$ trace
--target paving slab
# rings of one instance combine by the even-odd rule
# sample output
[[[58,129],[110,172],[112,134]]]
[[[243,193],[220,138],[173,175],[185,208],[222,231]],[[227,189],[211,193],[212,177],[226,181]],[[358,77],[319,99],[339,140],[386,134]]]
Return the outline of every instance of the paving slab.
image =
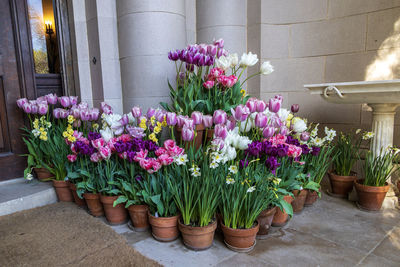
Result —
[[[400,265],[399,261],[395,262],[391,261],[385,258],[370,254],[364,260],[360,262],[357,266],[368,267],[377,267],[375,266],[384,267],[399,267]]]
[[[398,266],[400,266],[400,227],[395,227],[392,232],[390,232],[387,236],[372,252],[373,255],[383,257],[388,260],[392,261],[397,262]]]
[[[218,263],[217,266],[222,267],[270,267],[277,266],[277,264],[270,262],[266,261],[266,260],[250,256],[251,255],[243,254],[237,254],[233,256]]]

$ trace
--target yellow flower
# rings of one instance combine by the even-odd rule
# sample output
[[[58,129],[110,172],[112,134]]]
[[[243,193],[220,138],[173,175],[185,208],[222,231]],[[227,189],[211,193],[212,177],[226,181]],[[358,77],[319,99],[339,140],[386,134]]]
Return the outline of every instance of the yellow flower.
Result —
[[[154,133],[157,134],[161,132],[162,128],[158,126],[157,125],[154,129]]]
[[[152,116],[150,119],[151,125],[154,125],[155,123],[155,116]]]
[[[75,140],[77,139],[73,136],[69,136],[68,139],[68,141],[73,142],[77,141]]]
[[[145,130],[147,129],[146,123],[146,119],[144,118],[143,118],[140,123],[139,126],[141,128]]]
[[[153,133],[149,135],[149,139],[156,143],[158,142],[158,139],[157,139],[155,134]]]
[[[74,131],[73,129],[68,129],[67,131],[69,135],[73,135]]]
[[[73,116],[72,115],[68,115],[68,118],[67,119],[69,124],[72,124],[74,121],[75,120]]]
[[[99,127],[99,124],[95,123],[92,125],[93,130],[94,128],[96,131]]]
[[[42,133],[39,138],[44,141],[47,141],[48,140],[47,135],[47,133],[45,134]]]
[[[167,125],[166,116],[164,116],[164,119],[161,125],[163,126],[161,127],[166,127]]]
[[[68,132],[66,131],[63,132],[63,137],[66,138],[69,136]]]
[[[241,96],[244,97],[246,96],[246,90],[243,89],[239,92],[243,95]]]
[[[40,128],[39,127],[39,120],[36,118],[33,123],[33,127],[36,129]]]

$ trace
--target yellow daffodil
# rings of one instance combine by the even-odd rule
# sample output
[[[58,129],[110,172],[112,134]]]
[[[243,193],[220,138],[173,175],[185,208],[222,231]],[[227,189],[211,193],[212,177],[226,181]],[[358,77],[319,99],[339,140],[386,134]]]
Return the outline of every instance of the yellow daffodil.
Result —
[[[94,128],[96,131],[99,127],[99,124],[95,123],[92,125],[93,130]]]

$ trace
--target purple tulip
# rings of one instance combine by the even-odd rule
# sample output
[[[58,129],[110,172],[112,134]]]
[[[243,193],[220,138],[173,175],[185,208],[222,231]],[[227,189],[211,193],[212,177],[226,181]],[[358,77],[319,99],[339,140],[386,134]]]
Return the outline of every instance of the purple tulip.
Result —
[[[85,109],[84,110],[80,110],[80,119],[83,121],[89,121],[90,119],[90,115],[91,115],[89,111],[90,110]],[[61,113],[61,119],[63,116],[61,111]]]
[[[102,112],[108,115],[113,113],[112,107],[106,103],[105,102],[101,102],[101,108]]]
[[[28,102],[26,102],[22,107],[25,113],[29,114],[32,113],[32,104]]]
[[[278,127],[282,126],[282,122],[280,118],[275,114],[275,116],[270,117],[270,122],[269,124],[276,128],[280,128]]]
[[[168,54],[168,58],[173,61],[177,61],[179,58],[179,54],[178,50],[176,51],[170,51]]]
[[[210,115],[203,115],[202,121],[204,126],[204,127],[209,128],[211,128],[213,125],[213,117]]]
[[[250,113],[256,112],[257,110],[256,111],[257,105],[256,106],[257,102],[257,99],[251,98],[246,102],[246,107],[249,109]]]
[[[36,99],[36,103],[39,104],[48,104],[47,101],[46,97],[44,96],[40,96],[42,97],[39,97]]]
[[[140,139],[144,137],[146,134],[145,135],[144,130],[143,128],[130,126],[128,126],[130,125],[126,126],[126,128],[130,135],[135,138],[140,138]]]
[[[157,121],[162,122],[163,122],[166,114],[166,112],[160,109],[156,109],[155,113],[154,115]]]
[[[234,116],[229,116],[227,122],[226,121],[226,126],[228,130],[233,130],[236,126],[236,120],[232,117]]]
[[[194,65],[190,64],[185,64],[185,66],[187,70],[187,71],[192,72],[194,71]]]
[[[177,117],[177,126],[180,128],[182,128],[186,119],[188,119],[188,118],[187,116],[179,115]]]
[[[280,127],[280,134],[286,136],[288,133],[289,132],[287,127],[283,125],[283,126]]]
[[[71,115],[76,119],[80,119],[80,109],[76,107],[72,107],[70,110]]]
[[[217,54],[217,58],[221,57],[223,54],[223,49],[218,49]]]
[[[69,97],[70,101],[70,105],[73,106],[71,105],[76,105],[78,101],[78,96],[71,96]]]
[[[18,99],[17,102],[16,101],[18,107],[22,109],[23,109],[24,104],[29,102],[28,101],[26,98],[20,98],[22,99]]]
[[[269,138],[273,136],[275,132],[275,128],[270,126],[269,126],[265,128],[264,127],[263,134],[264,138]]]
[[[127,125],[129,122],[129,118],[127,114],[123,114],[120,120],[119,121],[123,127],[124,126]]]
[[[298,104],[294,104],[291,106],[291,110],[293,113],[297,113],[299,110],[299,105]]]
[[[221,49],[222,48],[224,47],[224,40],[222,39],[217,39],[219,40],[215,40],[213,43],[214,45]]]
[[[147,118],[150,118],[155,114],[156,110],[152,108],[149,108],[146,114]]]
[[[43,115],[47,114],[48,110],[48,106],[46,101],[46,104],[42,103],[41,103],[37,105],[38,109],[38,113],[41,115]]]
[[[142,115],[142,111],[140,107],[136,106],[132,108],[131,112],[134,118],[138,118]]]
[[[166,121],[168,126],[175,126],[177,123],[177,116],[176,114],[172,112],[168,112],[166,115]]]
[[[60,108],[57,108],[53,110],[53,116],[57,119],[61,118],[60,117],[61,108],[60,110]]]
[[[211,143],[212,143],[212,145],[216,146],[218,150],[219,150],[223,149],[224,145],[224,140],[223,140],[220,138],[216,138],[214,139],[213,139]]]
[[[60,109],[60,118],[63,119],[68,118],[66,117],[70,114],[69,113],[68,111],[64,109]]]
[[[191,118],[196,126],[197,125],[198,125],[202,123],[203,115],[201,112],[195,111],[191,114]]]
[[[207,56],[205,58],[205,63],[203,63],[207,66],[212,66],[214,62],[214,61],[213,57]]]
[[[37,114],[38,112],[38,108],[37,104],[32,104],[31,107],[31,114]]]
[[[215,138],[219,138],[223,140],[225,139],[228,133],[228,131],[226,127],[227,126],[224,126],[220,124],[218,125],[216,125],[214,129],[214,136]]]
[[[301,133],[300,138],[300,140],[304,141],[304,142],[309,140],[310,136],[310,134],[309,133],[305,131],[306,132]]]
[[[271,98],[269,101],[269,110],[272,112],[276,113],[280,110],[281,106],[281,104],[282,100],[275,98]]]
[[[99,109],[95,108],[93,108],[89,110],[90,112],[90,121],[97,121],[99,117],[100,113]]]
[[[250,113],[250,112],[249,108],[241,104],[234,109],[232,107],[231,112],[232,114],[235,119],[235,120],[240,121],[245,121],[249,115]]]
[[[196,53],[193,58],[193,64],[198,65],[198,63],[200,59],[202,56],[200,53]]]
[[[185,127],[189,128],[194,129],[194,123],[193,119],[189,118],[185,118],[184,122],[183,123],[183,127]]]
[[[259,128],[263,128],[267,126],[268,122],[268,118],[265,114],[261,113],[257,113],[255,119],[255,125]]]
[[[203,66],[207,64],[204,63],[206,62],[205,57],[206,56],[201,56],[199,60],[198,61],[197,65],[199,66]]]
[[[209,45],[207,48],[207,50],[208,54],[212,57],[216,57],[214,56],[218,53],[217,52],[218,47],[214,45]]]
[[[268,105],[264,102],[266,101],[261,100],[257,100],[256,103],[256,111],[259,112],[264,112],[267,106]]]
[[[221,110],[215,110],[213,116],[214,125],[215,124],[225,124],[227,120],[227,115],[225,111]]]
[[[81,109],[88,109],[89,108],[89,104],[86,102],[81,102],[80,104],[79,102],[78,108]]]
[[[182,129],[182,139],[185,141],[192,141],[194,137],[194,130],[192,128],[184,126]]]
[[[48,104],[52,104],[53,105],[57,104],[58,100],[58,98],[56,94],[47,94],[45,97],[48,103]]]
[[[59,97],[58,100],[61,105],[65,108],[69,107],[71,103],[70,102],[70,98],[67,96],[61,96],[63,97]]]

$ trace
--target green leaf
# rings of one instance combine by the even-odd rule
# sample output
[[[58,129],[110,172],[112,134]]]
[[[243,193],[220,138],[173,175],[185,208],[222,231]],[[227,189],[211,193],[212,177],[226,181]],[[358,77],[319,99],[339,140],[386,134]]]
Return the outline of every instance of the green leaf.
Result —
[[[128,200],[126,196],[119,196],[115,201],[114,200],[113,207],[117,206],[119,204],[127,202]]]

